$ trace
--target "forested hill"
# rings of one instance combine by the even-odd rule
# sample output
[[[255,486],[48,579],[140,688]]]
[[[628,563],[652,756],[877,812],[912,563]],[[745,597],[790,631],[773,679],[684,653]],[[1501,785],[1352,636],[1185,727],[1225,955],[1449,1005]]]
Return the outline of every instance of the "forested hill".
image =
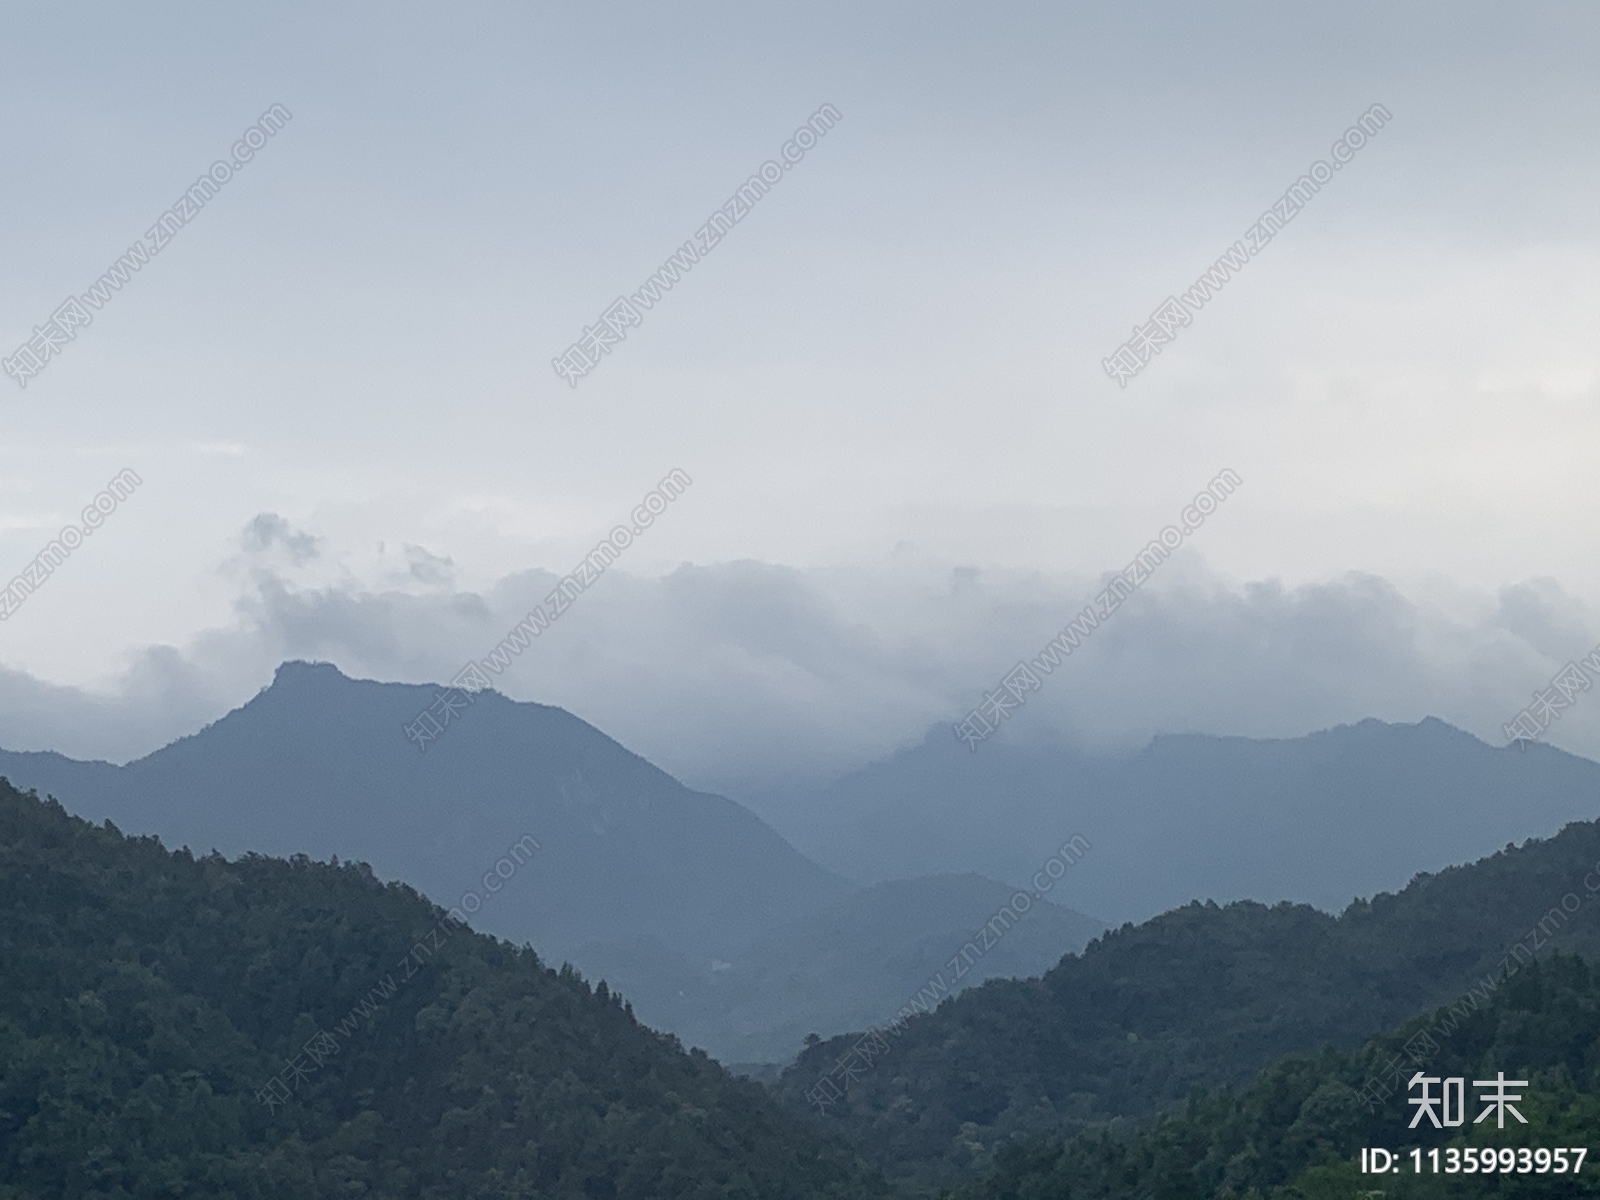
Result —
[[[991,981],[908,1021],[864,1070],[855,1033],[816,1044],[781,1078],[779,1090],[797,1110],[814,1097],[826,1103],[823,1125],[847,1130],[895,1175],[937,1182],[980,1168],[1011,1135],[1116,1128],[1180,1104],[1195,1087],[1244,1082],[1284,1053],[1354,1045],[1499,973],[1508,954],[1539,953],[1549,944],[1600,956],[1600,823],[1571,824],[1555,838],[1529,841],[1468,866],[1419,877],[1401,892],[1354,903],[1338,918],[1304,906],[1194,903],[1142,924],[1111,931],[1037,980]]]
[[[882,1180],[824,1136],[781,1113],[758,1087],[637,1023],[617,997],[508,944],[463,929],[406,886],[380,884],[364,866],[259,857],[199,859],[83,822],[0,781],[0,1200],[175,1196],[315,1200],[322,1197],[580,1197],[602,1200],[735,1197],[863,1197],[883,1194]]]
[[[1390,1194],[1402,1197],[1600,1196],[1600,1014],[1600,971],[1578,958],[1559,955],[1518,970],[1481,1006],[1458,1021],[1450,1010],[1422,1017],[1353,1053],[1329,1049],[1317,1056],[1292,1056],[1275,1064],[1245,1090],[1194,1096],[1183,1113],[1130,1140],[1097,1133],[1068,1141],[1045,1138],[1006,1146],[995,1171],[963,1200],[1246,1197],[1292,1200]],[[1466,1109],[1457,1128],[1435,1128],[1409,1104],[1423,1092],[1400,1085],[1385,1098],[1363,1099],[1368,1080],[1389,1075],[1396,1059],[1407,1079],[1419,1069],[1436,1080],[1429,1092],[1438,1099],[1444,1079],[1461,1078]],[[1480,1123],[1479,1081],[1501,1074],[1528,1086],[1508,1090],[1525,1125],[1506,1114],[1502,1130],[1493,1115]],[[1378,1179],[1359,1170],[1363,1147],[1398,1151],[1400,1174]],[[1467,1148],[1496,1150],[1495,1171],[1467,1170]],[[1534,1154],[1536,1148],[1568,1150],[1558,1159]],[[1424,1151],[1418,1178],[1411,1148]],[[1441,1150],[1436,1175],[1430,1149]]]

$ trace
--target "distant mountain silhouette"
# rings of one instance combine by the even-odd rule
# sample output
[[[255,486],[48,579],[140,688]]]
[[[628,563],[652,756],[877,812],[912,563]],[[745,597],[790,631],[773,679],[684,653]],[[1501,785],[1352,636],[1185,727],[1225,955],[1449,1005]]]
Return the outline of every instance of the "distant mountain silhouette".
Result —
[[[844,876],[865,882],[967,869],[1023,887],[1063,835],[1078,831],[1096,846],[1050,899],[1116,922],[1144,919],[1194,899],[1296,900],[1336,913],[1356,897],[1401,887],[1415,874],[1483,856],[1506,844],[1600,815],[1600,764],[1537,743],[1521,750],[1494,747],[1432,717],[1414,725],[1370,720],[1292,739],[1162,735],[1133,755],[1104,760],[1065,750],[989,742],[972,754],[940,727],[924,743],[816,789],[746,799],[801,850]]]
[[[694,792],[565,710],[484,692],[421,754],[401,730],[435,700],[439,687],[350,680],[331,665],[290,662],[253,700],[199,732],[125,766],[75,762],[53,754],[0,752],[0,771],[18,785],[56,794],[71,811],[93,821],[111,819],[127,833],[158,833],[167,844],[234,855],[245,852],[365,859],[381,877],[402,879],[448,908],[469,888],[484,894],[483,877],[524,834],[531,834],[542,848],[483,905],[474,926],[536,946],[557,961],[589,942],[646,936],[694,957],[729,952],[761,933],[818,910],[856,889],[799,854],[759,818],[730,799]]]
[[[693,791],[565,710],[483,692],[422,754],[401,732],[441,691],[437,687],[350,680],[330,665],[291,662],[250,702],[197,733],[125,766],[75,761],[53,753],[0,751],[0,776],[57,797],[71,813],[195,850],[366,861],[381,878],[402,880],[448,908],[476,892],[472,925],[616,983],[648,1019],[722,1056],[775,1061],[793,1057],[809,1031],[827,1035],[858,1022],[884,1020],[970,937],[1012,890],[992,881],[952,877],[866,893],[804,857],[754,814],[729,799]],[[1039,974],[1104,927],[1088,918],[1043,905],[953,989],[997,973]],[[540,847],[512,856],[515,869],[490,896],[483,880],[526,834]],[[828,940],[809,921],[832,922]]]

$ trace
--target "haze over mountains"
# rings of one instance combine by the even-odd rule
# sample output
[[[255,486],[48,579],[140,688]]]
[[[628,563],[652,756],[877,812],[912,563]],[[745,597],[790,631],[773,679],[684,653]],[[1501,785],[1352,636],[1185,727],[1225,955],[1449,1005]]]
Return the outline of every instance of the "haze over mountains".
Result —
[[[401,730],[434,702],[438,688],[351,680],[329,665],[292,662],[253,700],[200,732],[125,766],[79,762],[51,753],[0,752],[0,775],[56,797],[74,814],[195,849],[361,860],[450,907],[469,890],[484,895],[486,874],[525,835],[539,843],[533,861],[505,882],[494,880],[473,925],[620,983],[644,1017],[729,1060],[785,1061],[797,1052],[804,1036],[890,1015],[929,975],[925,962],[944,963],[1011,893],[1005,886],[959,877],[918,881],[910,904],[891,891],[869,904],[854,899],[860,888],[807,860],[750,811],[725,798],[692,791],[566,711],[482,692],[422,754]],[[1045,904],[1012,943],[963,979],[967,985],[995,974],[1037,974],[1102,930],[1101,923]]]
[[[540,842],[539,868],[496,896],[480,920],[492,932],[536,941],[555,957],[626,930],[696,954],[725,952],[772,925],[806,915],[854,888],[807,860],[746,809],[728,800],[691,791],[565,711],[482,693],[423,754],[401,731],[432,703],[439,689],[349,680],[327,664],[288,663],[256,698],[207,728],[124,767],[78,763],[51,755],[4,755],[0,767],[16,784],[52,791],[77,814],[196,849],[364,859],[381,877],[405,879],[439,902],[453,902],[526,833]]]
[[[1073,1193],[1088,1178],[1102,1195],[1236,1195],[1243,1181],[1275,1186],[1302,1172],[1332,1172],[1345,1186],[1265,1195],[1347,1195],[1357,1182],[1354,1148],[1379,1142],[1404,1119],[1404,1092],[1367,1104],[1359,1097],[1399,1054],[1428,1053],[1433,1070],[1474,1079],[1499,1068],[1538,1082],[1525,1110],[1556,1144],[1581,1145],[1600,1109],[1600,975],[1574,959],[1538,964],[1560,945],[1591,955],[1600,947],[1600,822],[1587,822],[1351,906],[1337,919],[1305,906],[1194,904],[1103,937],[1038,980],[993,981],[908,1022],[881,1061],[860,1070],[817,1128],[802,1121],[810,1088],[850,1039],[814,1045],[767,1094],[637,1024],[621,997],[510,945],[452,927],[443,909],[349,864],[189,855],[88,825],[0,783],[0,889],[11,917],[0,930],[8,986],[0,994],[0,1196],[190,1195],[333,1196],[346,1194],[648,1196],[929,1196],[949,1185],[993,1198]],[[1173,1107],[1190,1089],[1241,1081],[1276,1058],[1256,1084]],[[1354,1053],[1314,1052],[1326,1041],[1353,1047],[1366,1035],[1404,1020],[1402,1029]],[[887,1170],[890,1187],[851,1155],[840,1134]]]
[[[1581,877],[1600,857],[1600,766],[1542,746],[1496,750],[1434,719],[1407,726],[1370,721],[1293,740],[1166,737],[1116,761],[995,744],[974,755],[939,738],[812,794],[762,802],[838,870],[817,865],[754,813],[731,800],[690,790],[570,713],[482,692],[422,754],[401,733],[438,689],[349,679],[327,664],[289,662],[254,700],[198,733],[125,766],[0,750],[0,775],[59,797],[71,812],[195,849],[283,854],[293,870],[322,869],[302,856],[362,860],[449,908],[468,890],[486,898],[473,923],[610,982],[642,1023],[672,1032],[731,1064],[793,1063],[773,1089],[798,1115],[862,1029],[885,1026],[917,995],[924,1001],[892,1042],[889,1061],[855,1081],[827,1119],[912,1191],[977,1178],[1012,1139],[1127,1127],[1166,1111],[1196,1085],[1243,1081],[1284,1053],[1351,1044],[1489,978],[1511,943],[1544,920],[1555,943],[1591,952],[1600,944]],[[1033,904],[954,979],[947,964],[1021,888]],[[1041,893],[1040,867],[1075,833],[1088,848]],[[1301,894],[1343,911],[1337,918],[1307,905],[1211,902],[1250,890],[1270,901]],[[1463,844],[1526,842],[1433,876]],[[524,836],[538,848],[492,887],[493,867]],[[1112,930],[1079,908],[1117,916],[1165,908],[1156,918]],[[1363,891],[1372,897],[1336,907],[1327,898]],[[994,872],[931,870],[968,861]]]
[[[1158,737],[1130,757],[1095,758],[1062,748],[988,742],[970,753],[941,725],[916,746],[820,788],[744,798],[805,854],[842,875],[865,882],[950,870],[971,870],[1023,887],[1065,834],[1079,831],[1096,846],[1052,899],[1115,922],[1143,920],[1194,899],[1304,902],[1338,913],[1355,897],[1403,886],[1414,874],[1485,856],[1510,842],[1548,834],[1568,822],[1600,817],[1600,765],[1542,744],[1496,748],[1433,717],[1411,725],[1369,720],[1297,738],[1261,739],[1191,735]]]
[[[473,924],[614,983],[646,1019],[731,1062],[787,1062],[810,1032],[825,1036],[890,1020],[1022,888],[1034,898],[1033,912],[955,980],[943,972],[953,992],[991,978],[1040,975],[1104,929],[1101,920],[1143,919],[1195,899],[1295,899],[1337,912],[1353,897],[1402,886],[1410,877],[1600,813],[1600,766],[1542,746],[1498,751],[1436,720],[1401,726],[1372,721],[1290,740],[1166,736],[1122,760],[992,742],[973,755],[936,730],[924,744],[817,791],[759,798],[770,824],[735,801],[689,789],[567,711],[483,692],[420,754],[401,729],[434,701],[437,688],[350,680],[330,665],[289,662],[255,699],[196,734],[122,767],[42,753],[0,751],[0,775],[60,798],[71,812],[196,849],[362,860],[449,906],[471,890],[485,897]],[[1040,867],[1073,834],[1092,848],[1042,895]],[[486,889],[486,872],[526,836],[539,843],[532,864]]]

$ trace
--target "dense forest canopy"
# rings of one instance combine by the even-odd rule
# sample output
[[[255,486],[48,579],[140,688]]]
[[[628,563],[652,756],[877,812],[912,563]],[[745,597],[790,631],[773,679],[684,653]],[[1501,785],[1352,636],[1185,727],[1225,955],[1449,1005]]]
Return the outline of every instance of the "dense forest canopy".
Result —
[[[831,1038],[807,1049],[779,1083],[788,1104],[820,1114],[824,1124],[846,1131],[894,1177],[934,1184],[970,1177],[1013,1137],[1124,1129],[1183,1103],[1194,1088],[1243,1083],[1285,1053],[1319,1051],[1326,1043],[1350,1048],[1432,1006],[1488,991],[1516,960],[1554,946],[1600,958],[1600,823],[1584,822],[1469,865],[1419,877],[1401,892],[1355,902],[1338,918],[1303,905],[1191,903],[1140,925],[1110,931],[1039,979],[991,981],[904,1023],[866,1070],[841,1070],[861,1034]],[[831,1078],[839,1095],[816,1090]]]
[[[1070,1140],[1042,1139],[1013,1144],[1002,1151],[993,1176],[963,1194],[964,1200],[1095,1200],[1106,1198],[1262,1197],[1280,1200],[1386,1195],[1393,1197],[1584,1196],[1600,1195],[1597,1134],[1600,1129],[1600,971],[1578,958],[1558,955],[1517,970],[1489,1001],[1456,1023],[1448,1010],[1421,1017],[1351,1053],[1332,1049],[1284,1058],[1244,1089],[1195,1094],[1183,1113],[1134,1138],[1119,1139],[1103,1132]],[[1398,1059],[1408,1079],[1420,1071],[1436,1080],[1522,1080],[1515,1106],[1527,1124],[1498,1113],[1479,1112],[1478,1090],[1464,1090],[1469,1111],[1456,1113],[1460,1126],[1435,1128],[1408,1102],[1424,1093],[1402,1087],[1383,1097],[1367,1088]],[[1373,1146],[1399,1153],[1399,1172],[1379,1178],[1361,1173],[1362,1150]],[[1496,1149],[1496,1170],[1466,1170],[1468,1149]],[[1588,1155],[1562,1154],[1562,1161],[1534,1157],[1536,1148],[1586,1148]],[[1445,1038],[1428,1035],[1443,1025],[1451,1030]],[[1431,1149],[1441,1150],[1435,1175]],[[1565,1169],[1582,1161],[1581,1175]]]
[[[619,997],[516,947],[450,924],[443,911],[400,884],[381,884],[364,866],[248,856],[235,861],[168,851],[154,838],[129,839],[0,783],[0,1199],[15,1200],[169,1197],[584,1197],[596,1200],[659,1200],[664,1197],[864,1197],[883,1194],[883,1183],[825,1137],[779,1111],[758,1086],[638,1024]]]

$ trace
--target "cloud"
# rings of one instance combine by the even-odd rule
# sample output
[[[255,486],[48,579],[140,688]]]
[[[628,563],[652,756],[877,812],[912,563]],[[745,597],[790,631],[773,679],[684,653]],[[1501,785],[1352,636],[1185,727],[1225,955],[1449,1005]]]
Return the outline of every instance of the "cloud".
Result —
[[[403,548],[408,564],[407,576],[413,581],[430,586],[445,586],[450,584],[454,577],[454,562],[447,556],[434,555],[423,547],[407,543]]]
[[[966,714],[1021,658],[1033,656],[1102,586],[1094,578],[916,562],[806,570],[745,561],[680,567],[660,577],[641,577],[614,566],[571,603],[495,681],[510,696],[565,706],[691,784],[739,793],[839,773],[889,753]],[[1369,716],[1409,721],[1433,714],[1491,740],[1562,664],[1594,646],[1596,623],[1585,606],[1550,581],[1530,581],[1482,595],[1437,583],[1414,595],[1377,576],[1354,574],[1306,586],[1227,581],[1187,550],[1170,561],[1100,626],[1007,724],[1003,737],[1066,741],[1094,751],[1119,752],[1163,731],[1287,737]],[[543,569],[514,573],[479,592],[455,590],[441,568],[425,593],[340,581],[309,588],[263,569],[252,578],[231,626],[210,631],[183,648],[153,647],[137,656],[112,692],[99,695],[0,670],[0,745],[121,759],[156,748],[247,700],[286,658],[327,659],[351,675],[415,682],[448,680],[469,660],[482,658],[557,586],[559,577]],[[1552,730],[1552,741],[1600,758],[1600,700],[1580,700]],[[299,535],[271,522],[261,524],[263,545],[294,544]]]
[[[205,668],[173,647],[159,646],[144,650],[123,673],[116,691],[104,694],[42,681],[24,672],[0,666],[0,745],[14,750],[54,750],[76,758],[127,761],[198,729],[249,698],[259,684],[241,692],[226,674]]]
[[[239,541],[247,554],[265,554],[275,547],[282,547],[296,566],[303,565],[319,557],[318,539],[312,535],[295,530],[286,519],[274,513],[260,513],[246,525]]]

